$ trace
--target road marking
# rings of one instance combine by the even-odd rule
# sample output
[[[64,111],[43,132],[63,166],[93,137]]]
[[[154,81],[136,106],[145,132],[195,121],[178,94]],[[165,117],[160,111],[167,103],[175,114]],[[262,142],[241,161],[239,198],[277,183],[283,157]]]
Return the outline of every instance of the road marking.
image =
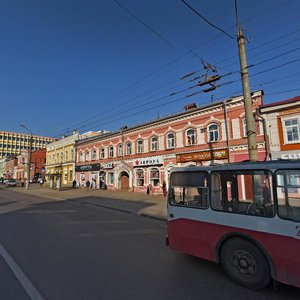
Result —
[[[32,300],[44,300],[44,299],[25,274],[16,263],[6,250],[0,242],[0,254],[3,258],[16,277],[27,293]]]

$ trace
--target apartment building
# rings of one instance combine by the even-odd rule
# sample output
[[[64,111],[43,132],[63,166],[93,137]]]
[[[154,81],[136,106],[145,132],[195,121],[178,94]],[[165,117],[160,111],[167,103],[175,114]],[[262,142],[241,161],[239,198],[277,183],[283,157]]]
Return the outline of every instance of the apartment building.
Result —
[[[31,134],[13,132],[5,131],[0,131],[0,159],[3,158],[15,156],[19,155],[22,151],[30,148],[30,140]],[[32,138],[32,143],[31,150],[34,151],[39,149],[46,148],[46,145],[56,140],[55,138],[33,135]]]

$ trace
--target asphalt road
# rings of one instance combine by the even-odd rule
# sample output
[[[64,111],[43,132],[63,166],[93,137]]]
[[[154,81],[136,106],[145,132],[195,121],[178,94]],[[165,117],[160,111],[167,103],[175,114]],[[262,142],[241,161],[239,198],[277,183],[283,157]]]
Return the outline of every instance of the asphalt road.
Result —
[[[251,291],[236,285],[227,279],[219,265],[175,252],[165,247],[164,242],[166,226],[164,221],[140,216],[134,213],[127,213],[122,207],[124,200],[117,200],[88,197],[72,200],[56,201],[13,192],[12,190],[0,190],[0,300],[35,299],[64,300],[89,299],[197,299],[300,299],[300,289],[280,284],[276,292],[271,286],[261,291]],[[113,209],[108,208],[111,200]],[[118,202],[122,209],[118,211]]]

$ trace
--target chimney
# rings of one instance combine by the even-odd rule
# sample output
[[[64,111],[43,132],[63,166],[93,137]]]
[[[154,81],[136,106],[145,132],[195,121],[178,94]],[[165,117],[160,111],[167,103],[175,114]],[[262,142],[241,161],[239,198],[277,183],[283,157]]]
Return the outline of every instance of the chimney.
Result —
[[[190,110],[196,108],[197,108],[197,104],[195,103],[190,103],[192,104],[188,104],[184,106],[185,111],[186,110]]]

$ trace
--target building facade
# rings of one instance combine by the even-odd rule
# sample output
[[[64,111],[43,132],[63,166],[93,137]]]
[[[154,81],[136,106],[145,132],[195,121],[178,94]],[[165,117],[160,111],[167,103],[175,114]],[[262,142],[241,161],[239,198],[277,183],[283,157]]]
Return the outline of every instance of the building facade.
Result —
[[[96,183],[96,188],[106,187],[110,189],[121,189],[147,192],[150,188],[152,193],[162,193],[162,187],[168,183],[170,171],[174,166],[201,165],[207,165],[213,163],[219,163],[241,161],[248,159],[248,150],[243,96],[239,96],[198,108],[194,105],[186,106],[184,112],[176,114],[134,127],[121,129],[120,131],[78,141],[76,149],[76,182],[83,187],[87,181]],[[258,122],[256,122],[258,153],[260,160],[264,160],[266,153],[262,125]],[[258,91],[252,94],[253,112],[262,104],[263,91]]]
[[[64,137],[60,140],[51,143],[47,145],[46,150],[46,180],[48,181],[50,188],[55,188],[59,189],[63,186],[70,186],[74,180],[75,168],[75,144],[79,137],[79,133],[75,130],[71,136]]]
[[[22,151],[26,149],[29,150],[30,146],[30,139],[31,135],[29,134],[4,131],[0,131],[0,159],[21,154]],[[52,142],[57,139],[34,135],[32,137],[32,143],[31,147],[32,151],[40,149],[45,148],[47,144]]]
[[[278,102],[266,105],[264,105],[260,108],[260,112],[266,121],[266,126],[268,131],[270,150],[270,155],[272,160],[281,159],[300,159],[300,96],[298,96],[293,98]]]

